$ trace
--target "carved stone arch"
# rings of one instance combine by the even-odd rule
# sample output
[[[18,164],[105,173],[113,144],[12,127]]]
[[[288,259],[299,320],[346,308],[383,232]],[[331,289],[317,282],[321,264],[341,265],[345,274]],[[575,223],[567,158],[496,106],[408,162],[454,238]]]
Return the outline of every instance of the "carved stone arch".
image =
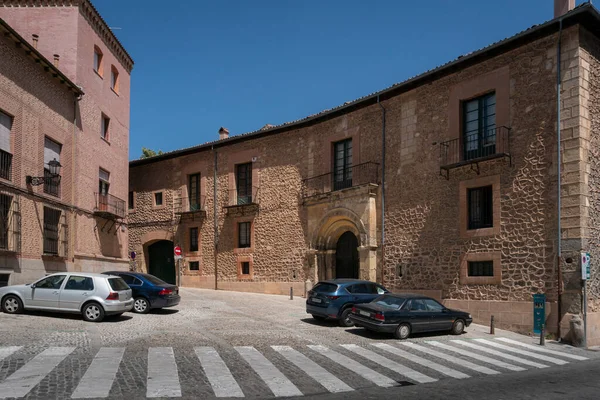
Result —
[[[336,248],[337,241],[341,235],[347,231],[353,232],[356,236],[360,247],[370,242],[368,235],[368,231],[358,215],[349,209],[338,207],[327,212],[321,219],[317,227],[312,236],[310,243],[312,249],[317,250],[332,250]]]

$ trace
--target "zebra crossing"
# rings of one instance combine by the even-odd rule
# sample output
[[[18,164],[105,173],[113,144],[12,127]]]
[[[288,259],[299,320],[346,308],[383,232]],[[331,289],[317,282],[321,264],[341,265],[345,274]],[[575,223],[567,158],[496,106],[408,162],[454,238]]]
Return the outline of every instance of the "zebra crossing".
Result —
[[[320,388],[320,392],[339,393],[357,390],[356,379],[361,379],[371,385],[385,388],[409,384],[431,384],[441,379],[466,379],[480,375],[488,376],[563,365],[573,362],[586,361],[588,357],[560,350],[556,347],[540,347],[507,338],[488,339],[459,339],[447,341],[426,340],[422,342],[392,341],[386,343],[297,346],[274,345],[262,351],[252,346],[239,346],[224,354],[209,346],[195,347],[191,356],[196,364],[193,368],[201,372],[205,379],[193,381],[192,385],[206,385],[206,392],[217,398],[246,398],[243,379],[236,370],[240,364],[252,371],[267,390],[263,397],[304,396],[299,379],[312,382],[311,386]],[[125,347],[102,347],[94,354],[90,363],[82,366],[83,372],[70,393],[55,393],[54,397],[78,399],[117,397],[110,392],[123,371],[122,364],[128,359]],[[52,373],[60,364],[77,355],[74,347],[47,347],[0,381],[0,399],[26,397]],[[138,394],[149,398],[175,398],[185,396],[187,387],[182,384],[181,375],[191,365],[179,365],[173,347],[149,347],[147,351],[146,379],[145,386]],[[0,347],[0,370],[9,366],[11,360],[27,349],[19,346]],[[290,373],[294,369],[300,373]]]

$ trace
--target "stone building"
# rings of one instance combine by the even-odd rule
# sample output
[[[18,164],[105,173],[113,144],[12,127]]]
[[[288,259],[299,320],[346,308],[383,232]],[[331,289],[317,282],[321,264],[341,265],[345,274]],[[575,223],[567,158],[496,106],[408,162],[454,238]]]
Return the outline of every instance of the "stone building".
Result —
[[[592,255],[592,277],[588,284],[588,343],[600,343],[600,224],[600,138],[600,14],[590,3],[574,8],[573,1],[556,1],[556,18],[391,87],[327,111],[292,122],[230,137],[226,129],[220,129],[220,140],[130,163],[129,248],[139,254],[136,267],[174,281],[178,277],[172,250],[174,244],[183,247],[180,285],[286,294],[290,287],[303,294],[304,282],[344,276],[374,280],[395,291],[416,291],[430,294],[450,306],[469,311],[477,322],[488,323],[493,314],[499,326],[530,333],[533,326],[533,294],[546,294],[546,329],[568,338],[570,316],[582,313],[580,253],[587,250]]]
[[[0,0],[0,285],[26,283],[50,273],[64,271],[99,271],[113,269],[128,269],[127,242],[128,238],[125,225],[128,178],[129,106],[130,73],[133,61],[88,0],[61,0],[40,2]]]

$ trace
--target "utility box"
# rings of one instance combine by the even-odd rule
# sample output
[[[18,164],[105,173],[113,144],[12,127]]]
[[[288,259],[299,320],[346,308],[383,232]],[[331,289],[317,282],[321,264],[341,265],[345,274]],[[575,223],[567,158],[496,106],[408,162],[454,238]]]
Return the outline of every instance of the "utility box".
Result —
[[[545,315],[546,315],[545,311],[546,295],[544,294],[533,294],[533,314],[534,328],[533,330],[535,334],[541,334],[542,329],[542,325],[545,324]]]

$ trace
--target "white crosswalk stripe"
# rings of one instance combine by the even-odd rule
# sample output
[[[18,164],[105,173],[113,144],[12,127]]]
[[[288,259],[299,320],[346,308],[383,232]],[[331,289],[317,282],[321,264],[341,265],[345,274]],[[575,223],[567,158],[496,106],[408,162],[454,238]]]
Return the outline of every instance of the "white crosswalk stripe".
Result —
[[[516,353],[527,356],[532,358],[536,358],[540,360],[560,365],[568,364],[570,362],[551,357],[542,355],[528,351],[520,349],[516,349],[496,342],[483,339],[473,339],[479,343],[484,343],[484,344],[510,352]]]
[[[170,347],[159,347],[155,348],[149,348],[148,353],[148,363],[146,397],[152,398],[159,397],[181,397],[181,389],[178,374],[177,366],[174,355],[174,350]]]
[[[495,338],[498,340],[508,343],[516,345],[532,350],[549,354],[551,354],[563,357],[577,360],[581,361],[589,359],[586,357],[570,354],[568,353],[551,350],[544,347],[531,345],[507,338]]]
[[[111,388],[116,375],[125,350],[125,348],[101,348],[93,359],[92,363],[79,383],[71,398],[101,398],[108,397]]]
[[[525,368],[508,363],[475,353],[469,351],[461,348],[457,348],[450,345],[435,341],[427,341],[426,343],[443,349],[458,353],[471,358],[491,364],[495,366],[507,369],[513,371],[525,371]]]
[[[421,373],[378,354],[370,350],[368,350],[356,345],[341,345],[345,348],[369,360],[387,368],[401,375],[420,383],[428,383],[437,381],[437,379],[427,376]]]
[[[359,363],[344,355],[334,351],[325,346],[319,345],[309,345],[308,347],[317,352],[325,356],[331,360],[346,368],[381,387],[392,387],[397,385],[397,382]]]
[[[4,360],[3,359],[8,357],[22,348],[22,346],[10,346],[6,347],[0,347],[0,361]]]
[[[43,378],[47,375],[70,354],[76,349],[72,347],[51,347],[36,356],[25,365],[7,378],[0,384],[0,398],[23,397],[32,389],[41,382]]]
[[[452,342],[460,345],[468,347],[497,356],[503,358],[523,364],[531,366],[538,368],[547,368],[547,365],[542,364],[518,357],[495,350],[484,347],[474,343],[472,341],[452,340]]]
[[[389,345],[381,343],[378,343],[373,345],[374,346],[398,356],[405,358],[413,362],[432,369],[437,371],[441,373],[452,377],[458,379],[462,379],[469,378],[469,375],[463,373],[434,362],[428,360],[411,354],[411,353],[405,351]]]
[[[210,347],[196,347],[195,351],[198,358],[215,394],[216,397],[245,397],[241,389],[225,363],[214,348]]]
[[[499,374],[500,372],[486,367],[475,364],[457,357],[445,354],[411,342],[403,342],[399,344],[442,359],[443,359],[452,363],[457,364],[465,368],[469,369],[485,374],[490,375]]]
[[[253,347],[249,346],[234,347],[266,384],[276,397],[297,396],[303,396],[302,392],[261,353]]]
[[[288,346],[270,346],[287,359],[324,387],[330,392],[334,393],[352,391],[353,389],[338,378],[300,352]]]

